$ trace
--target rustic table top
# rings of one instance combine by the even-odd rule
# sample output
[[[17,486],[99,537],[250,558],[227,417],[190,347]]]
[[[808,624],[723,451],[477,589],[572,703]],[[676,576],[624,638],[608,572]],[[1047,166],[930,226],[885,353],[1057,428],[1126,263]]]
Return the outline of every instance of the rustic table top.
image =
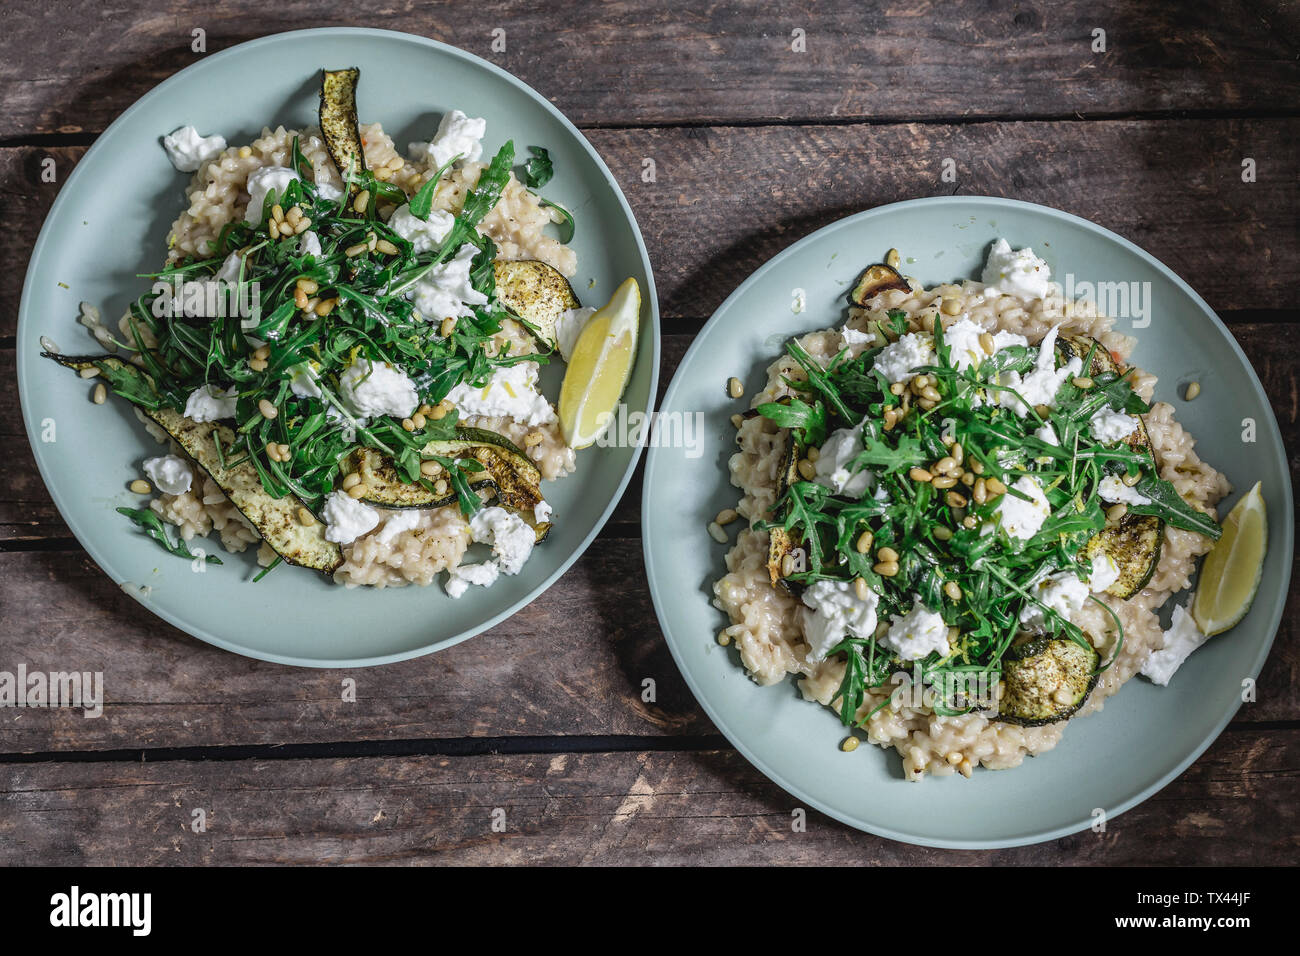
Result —
[[[1293,861],[1298,842],[1295,783],[1300,767],[1300,604],[1295,587],[1257,697],[1181,778],[1107,828],[1028,848],[973,853],[921,849],[870,836],[810,812],[806,832],[791,832],[793,799],[748,765],[712,727],[682,682],[659,631],[642,576],[638,478],[590,550],[551,590],[500,627],[440,654],[382,668],[346,672],[301,670],[232,657],[151,618],[94,565],[64,525],[39,479],[17,412],[14,327],[26,259],[58,186],[41,181],[42,160],[53,157],[61,180],[108,123],[155,84],[194,61],[192,30],[204,29],[209,53],[264,34],[310,26],[367,25],[428,35],[492,60],[541,91],[582,128],[621,182],[646,237],[662,298],[665,384],[701,323],[746,274],[798,237],[862,208],[939,193],[988,194],[1045,203],[1088,218],[1140,244],[1190,281],[1230,327],[1270,393],[1294,466],[1300,441],[1300,236],[1297,197],[1300,9],[1289,0],[967,3],[790,2],[777,5],[700,2],[394,4],[377,11],[297,0],[232,0],[191,13],[179,0],[122,0],[110,14],[90,1],[6,6],[0,16],[0,201],[14,256],[0,278],[0,460],[0,670],[94,670],[111,676],[111,699],[99,720],[68,711],[0,709],[0,863],[1099,863],[1242,864]],[[958,157],[958,182],[941,182],[938,157]],[[656,157],[657,181],[640,180],[642,157]],[[642,702],[641,680],[656,679],[657,700]],[[1256,160],[1256,181],[1243,183],[1242,159]],[[506,30],[506,51],[491,50],[495,28]],[[343,680],[355,680],[355,703],[343,700]]]

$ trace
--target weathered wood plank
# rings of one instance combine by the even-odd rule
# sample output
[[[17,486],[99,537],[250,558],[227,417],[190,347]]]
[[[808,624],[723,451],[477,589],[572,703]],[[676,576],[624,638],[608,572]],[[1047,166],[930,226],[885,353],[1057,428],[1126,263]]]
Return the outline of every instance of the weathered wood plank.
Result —
[[[1147,802],[1109,821],[1104,833],[1086,832],[1043,845],[995,851],[948,851],[911,847],[853,830],[810,811],[805,832],[792,831],[792,812],[800,805],[731,751],[522,755],[217,762],[27,764],[0,767],[0,864],[126,865],[195,864],[799,864],[854,867],[881,864],[1188,864],[1222,866],[1287,861],[1299,848],[1294,790],[1300,767],[1300,731],[1228,732],[1189,771]],[[206,832],[193,833],[194,810],[206,815]]]
[[[645,582],[639,539],[599,541],[552,589],[503,625],[433,657],[356,671],[311,671],[252,661],[203,645],[150,614],[120,591],[84,553],[57,552],[0,553],[0,630],[4,652],[0,668],[13,673],[21,662],[31,672],[79,670],[104,673],[104,715],[87,719],[80,710],[0,708],[0,753],[486,736],[701,734],[715,732],[689,693],[660,635]],[[342,680],[356,680],[356,703],[343,701]],[[655,701],[642,701],[644,679],[655,681]]]
[[[598,12],[580,1],[521,6],[504,0],[480,0],[470,16],[450,2],[393,4],[366,9],[365,25],[423,34],[453,44],[497,63],[540,90],[580,125],[838,120],[919,120],[956,117],[1108,115],[1177,110],[1269,109],[1293,106],[1300,94],[1293,43],[1300,21],[1294,4],[1237,0],[1195,6],[1164,0],[1136,5],[1113,0],[1098,3],[866,2],[796,0],[776,6],[678,0],[652,5],[622,0],[600,4]],[[195,13],[179,0],[117,4],[108,30],[71,29],[68,24],[98,23],[103,15],[98,4],[82,0],[56,5],[27,4],[6,11],[0,73],[0,136],[98,131],[155,84],[202,57],[191,49],[194,29],[204,29],[209,54],[261,35],[309,26],[356,25],[352,11],[305,0],[287,0],[273,5],[237,0]],[[1105,30],[1105,52],[1093,52],[1097,29]]]
[[[1300,277],[1300,198],[1293,186],[1300,177],[1300,159],[1293,147],[1300,120],[1189,120],[1071,123],[601,130],[590,134],[628,196],[648,242],[668,328],[709,315],[752,270],[801,236],[856,211],[905,199],[953,193],[1005,196],[1051,205],[1095,221],[1135,241],[1173,268],[1221,311],[1292,308]],[[58,187],[40,181],[41,149],[0,148],[0,212],[16,231],[11,241],[24,253],[0,278],[0,336],[13,334],[26,257]],[[61,183],[84,150],[62,147],[52,150]],[[1241,182],[1242,156],[1258,161],[1258,182]],[[941,162],[955,160],[958,182],[941,182]],[[654,159],[656,181],[642,182],[643,159]]]

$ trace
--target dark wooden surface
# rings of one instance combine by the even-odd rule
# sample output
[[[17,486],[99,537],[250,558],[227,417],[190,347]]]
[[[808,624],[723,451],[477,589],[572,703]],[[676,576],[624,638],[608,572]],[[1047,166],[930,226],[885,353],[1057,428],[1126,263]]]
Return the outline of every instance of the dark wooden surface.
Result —
[[[271,6],[242,0],[196,14],[175,0],[130,1],[105,14],[99,4],[9,5],[0,10],[0,209],[13,251],[0,275],[0,512],[0,668],[104,670],[113,693],[102,719],[64,711],[0,709],[0,863],[468,862],[473,863],[906,863],[1209,864],[1290,862],[1299,847],[1295,793],[1300,761],[1300,598],[1293,587],[1287,615],[1253,702],[1194,766],[1157,796],[1095,833],[1016,850],[964,853],[914,848],[856,832],[811,812],[806,833],[791,832],[792,799],[731,751],[688,693],[662,641],[642,578],[638,478],[593,547],[550,591],[502,626],[439,655],[379,669],[344,672],[301,671],[223,654],[144,614],[85,555],[59,517],[39,479],[17,415],[13,336],[25,261],[58,186],[39,181],[40,161],[53,156],[62,179],[110,121],[153,85],[192,62],[190,30],[204,28],[210,53],[262,34],[316,25],[362,24],[424,33],[495,61],[537,88],[583,128],[623,185],[651,249],[663,306],[665,384],[702,321],[749,272],[793,240],[850,212],[899,199],[953,193],[1009,196],[1053,205],[1096,221],[1139,243],[1188,279],[1227,322],[1268,388],[1296,472],[1300,445],[1300,199],[1300,74],[1295,3],[989,3],[579,4],[392,4],[350,21],[348,8],[291,0]],[[958,182],[940,181],[940,159],[956,159]],[[490,51],[491,29],[507,30],[507,53]],[[1258,182],[1241,182],[1241,159],[1257,160]],[[645,156],[656,158],[657,182],[639,179]],[[643,678],[657,680],[657,702],[641,702]],[[207,811],[207,833],[191,832],[192,810]],[[1093,29],[1105,29],[1108,53],[1091,52]],[[343,679],[356,679],[356,703],[341,701]],[[791,51],[792,30],[805,30],[806,53]],[[493,809],[505,810],[505,832],[492,830]]]

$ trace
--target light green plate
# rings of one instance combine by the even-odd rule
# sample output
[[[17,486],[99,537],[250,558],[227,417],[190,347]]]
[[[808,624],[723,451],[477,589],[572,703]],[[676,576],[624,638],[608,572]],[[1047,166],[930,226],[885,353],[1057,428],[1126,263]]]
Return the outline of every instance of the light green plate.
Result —
[[[224,136],[232,144],[251,142],[265,126],[315,124],[319,68],[360,67],[359,109],[363,122],[380,121],[399,145],[431,138],[444,111],[454,107],[487,119],[486,156],[512,138],[519,156],[532,144],[548,148],[557,174],[543,193],[571,209],[577,219],[575,289],[586,304],[600,305],[628,275],[640,281],[645,304],[638,361],[624,400],[631,410],[645,410],[655,395],[659,361],[657,304],[650,264],[634,218],[613,176],[588,142],[545,98],[497,67],[460,50],[419,37],[370,29],[321,29],[275,35],[209,56],[163,83],[130,108],[96,141],[62,189],[37,242],[24,289],[17,338],[19,387],[26,427],[44,480],[69,527],[112,580],[150,586],[145,607],[204,641],[250,656],[308,666],[362,666],[404,659],[447,647],[503,620],[534,599],[576,560],[608,517],[632,474],[639,448],[593,448],[580,452],[577,473],[543,488],[555,508],[556,528],[519,574],[453,602],[439,586],[378,591],[337,587],[309,570],[281,566],[259,584],[247,583],[255,567],[251,554],[231,557],[199,574],[140,534],[113,508],[140,500],[125,490],[143,458],[158,452],[124,402],[92,406],[89,385],[39,355],[42,334],[69,352],[93,352],[96,344],[76,322],[80,300],[96,303],[113,322],[142,288],[134,274],[159,268],[170,223],[183,207],[188,175],[173,171],[158,141],[162,135],[185,123]],[[543,373],[546,394],[557,397],[561,366]]]
[[[652,448],[647,462],[643,508],[645,555],[652,596],[668,643],[691,688],[717,726],[749,760],[801,802],[853,826],[895,839],[931,846],[991,848],[1045,841],[1087,828],[1102,814],[1110,821],[1172,780],[1208,747],[1240,706],[1244,679],[1257,677],[1280,622],[1293,552],[1292,497],[1286,458],[1270,404],[1242,351],[1203,300],[1169,269],[1129,242],[1087,221],[1042,206],[991,198],[940,198],[898,203],[852,216],[806,237],[765,264],[726,300],[695,340],[668,390],[660,412],[704,415],[704,454],[690,458],[682,448]],[[725,379],[737,374],[752,396],[788,336],[843,323],[848,289],[860,270],[896,246],[905,259],[901,270],[928,284],[977,276],[991,241],[1000,235],[1045,257],[1057,278],[1070,271],[1076,280],[1150,282],[1154,317],[1140,335],[1134,361],[1160,376],[1156,398],[1174,403],[1180,420],[1197,437],[1199,454],[1227,473],[1235,489],[1225,507],[1261,478],[1270,518],[1270,546],[1258,598],[1244,622],[1197,651],[1165,689],[1135,677],[1098,713],[1072,723],[1057,748],[1011,769],[905,783],[898,754],[869,745],[847,754],[837,750],[845,731],[831,710],[802,701],[792,681],[762,689],[745,677],[734,649],[718,646],[715,635],[728,621],[711,604],[711,582],[723,573],[724,547],[713,543],[704,530],[711,517],[737,499],[725,466],[735,447],[730,415],[748,406],[725,396]],[[1191,404],[1179,400],[1174,386],[1200,380],[1203,395]],[[1242,443],[1242,420],[1256,422],[1256,442]],[[794,315],[790,304],[802,288],[807,311]]]

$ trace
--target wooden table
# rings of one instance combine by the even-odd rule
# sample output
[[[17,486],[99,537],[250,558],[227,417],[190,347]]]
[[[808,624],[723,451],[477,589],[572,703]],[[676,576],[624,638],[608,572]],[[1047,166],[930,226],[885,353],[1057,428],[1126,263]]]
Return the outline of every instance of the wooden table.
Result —
[[[1295,594],[1253,702],[1183,777],[1106,829],[1034,847],[966,853],[920,849],[859,833],[812,812],[805,833],[791,832],[793,799],[752,769],[716,732],[684,686],[661,637],[642,577],[638,478],[594,545],[554,588],[502,626],[441,654],[383,668],[346,672],[299,670],[242,659],[204,645],[146,614],[93,564],[65,527],[38,477],[16,409],[15,320],[25,260],[58,186],[41,181],[42,159],[53,157],[61,181],[109,121],[158,82],[194,61],[191,30],[203,28],[209,53],[264,34],[309,26],[362,24],[426,34],[497,62],[549,97],[585,132],[619,179],[646,235],[662,297],[665,385],[699,325],[746,274],[792,241],[849,213],[897,200],[948,193],[1000,195],[1048,204],[1091,219],[1139,243],[1191,282],[1233,330],[1270,392],[1294,464],[1300,434],[1300,238],[1297,234],[1300,12],[1294,2],[1187,4],[1168,0],[1047,3],[791,2],[762,6],[705,2],[394,4],[350,20],[358,5],[232,0],[195,13],[176,0],[125,0],[110,11],[82,2],[10,5],[0,15],[0,189],[9,247],[20,251],[0,274],[0,389],[8,412],[0,423],[0,668],[103,670],[111,698],[100,720],[56,710],[0,710],[0,863],[868,863],[1254,863],[1292,861],[1297,847],[1296,776],[1300,768],[1300,604]],[[642,679],[657,681],[657,701],[641,701]],[[506,51],[492,52],[493,29],[505,29]],[[946,157],[956,160],[956,182],[940,178]],[[343,701],[343,680],[356,680],[356,702]],[[1255,159],[1256,181],[1242,182],[1245,158]],[[655,182],[642,181],[645,158],[655,160]]]

